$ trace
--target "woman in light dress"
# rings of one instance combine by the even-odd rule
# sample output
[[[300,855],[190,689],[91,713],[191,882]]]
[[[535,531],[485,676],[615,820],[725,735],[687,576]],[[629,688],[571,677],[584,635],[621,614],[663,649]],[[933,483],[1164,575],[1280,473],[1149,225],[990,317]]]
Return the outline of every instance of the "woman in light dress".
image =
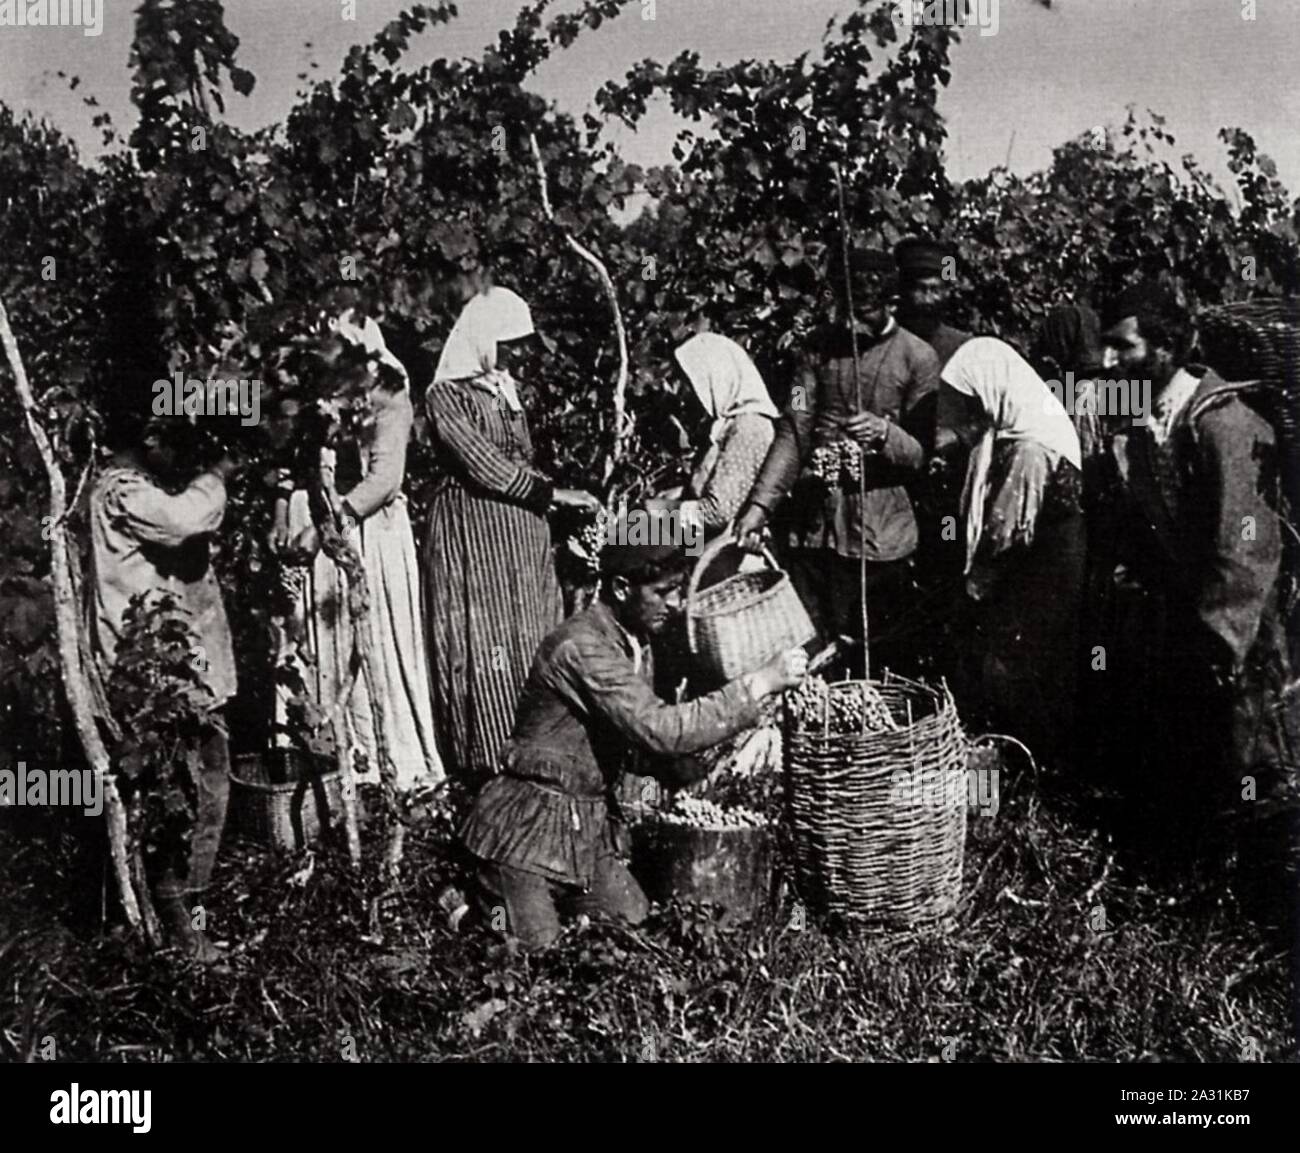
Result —
[[[413,411],[406,371],[387,347],[373,318],[359,327],[348,310],[335,322],[336,335],[368,353],[374,421],[359,442],[361,479],[341,493],[347,538],[361,556],[369,589],[369,631],[376,691],[383,697],[388,750],[394,766],[399,791],[407,795],[439,786],[446,776],[435,741],[417,556],[403,485]],[[347,582],[332,561],[321,552],[305,488],[277,503],[273,545],[311,560],[296,607],[296,627],[289,631],[302,639],[296,647],[286,644],[281,655],[297,661],[308,691],[322,710],[330,709],[354,678],[354,637],[347,601]],[[360,782],[378,782],[374,712],[364,679],[359,677],[340,716]],[[287,721],[288,692],[277,690],[277,723]]]

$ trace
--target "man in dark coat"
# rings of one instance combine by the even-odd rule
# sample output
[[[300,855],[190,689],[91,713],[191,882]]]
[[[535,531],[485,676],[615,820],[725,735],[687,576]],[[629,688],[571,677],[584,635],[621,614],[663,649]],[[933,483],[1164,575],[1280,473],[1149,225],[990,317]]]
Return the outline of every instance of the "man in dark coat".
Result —
[[[1126,718],[1136,756],[1135,782],[1145,781],[1156,790],[1161,840],[1168,842],[1172,815],[1175,841],[1194,862],[1220,861],[1231,849],[1230,831],[1243,858],[1242,881],[1263,876],[1276,893],[1278,871],[1259,865],[1261,852],[1285,854],[1300,739],[1300,698],[1285,693],[1291,680],[1282,601],[1283,548],[1276,435],[1253,396],[1254,385],[1224,381],[1215,371],[1183,363],[1193,337],[1189,318],[1168,292],[1140,284],[1113,300],[1103,319],[1107,355],[1131,379],[1150,380],[1153,400],[1150,416],[1114,436],[1111,449],[1123,499],[1120,580],[1142,605],[1128,615],[1131,629],[1118,659],[1092,675],[1127,675],[1142,695]]]
[[[917,524],[907,487],[922,471],[933,425],[932,401],[938,390],[939,360],[927,344],[898,324],[892,314],[896,288],[895,267],[888,253],[857,250],[851,256],[852,288],[858,355],[855,367],[842,264],[833,263],[831,280],[840,322],[823,332],[801,362],[774,441],[737,524],[737,537],[748,547],[757,549],[774,513],[790,498],[782,514],[784,557],[796,586],[819,632],[818,643],[860,641],[862,633],[862,564],[865,568],[873,676],[884,666],[910,672],[909,624],[903,617],[913,597],[911,558],[917,547]]]

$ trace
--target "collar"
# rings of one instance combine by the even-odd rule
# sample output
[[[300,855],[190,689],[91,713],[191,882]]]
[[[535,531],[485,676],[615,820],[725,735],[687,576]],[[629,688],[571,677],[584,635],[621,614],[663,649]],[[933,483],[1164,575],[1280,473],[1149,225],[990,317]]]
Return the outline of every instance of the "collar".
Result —
[[[619,622],[612,608],[604,600],[598,600],[593,608],[600,625],[605,632],[622,643],[627,655],[631,658],[637,671],[642,668],[644,645]]]
[[[1153,403],[1153,410],[1149,421],[1152,436],[1156,443],[1162,445],[1168,441],[1175,425],[1201,384],[1201,380],[1183,368],[1179,368]]]

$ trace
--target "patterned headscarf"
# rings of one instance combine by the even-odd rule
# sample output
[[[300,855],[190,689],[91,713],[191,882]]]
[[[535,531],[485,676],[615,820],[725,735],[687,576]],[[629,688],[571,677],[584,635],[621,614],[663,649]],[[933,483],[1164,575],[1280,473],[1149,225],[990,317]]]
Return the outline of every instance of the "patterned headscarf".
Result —
[[[749,412],[777,419],[779,414],[769,395],[761,375],[746,351],[734,341],[719,334],[707,332],[693,336],[676,350],[675,357],[691,384],[702,405],[713,419],[710,438],[713,443],[719,442],[727,422],[739,414]]]

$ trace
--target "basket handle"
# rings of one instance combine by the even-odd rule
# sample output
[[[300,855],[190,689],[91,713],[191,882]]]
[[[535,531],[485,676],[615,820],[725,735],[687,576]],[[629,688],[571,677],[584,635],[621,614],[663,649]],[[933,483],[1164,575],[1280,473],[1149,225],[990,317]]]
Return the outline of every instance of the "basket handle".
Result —
[[[727,530],[717,536],[713,542],[705,546],[697,560],[688,583],[685,607],[685,613],[688,645],[693,655],[697,650],[693,607],[697,600],[700,582],[708,568],[727,547],[740,547],[732,535],[733,525],[729,525]],[[781,571],[770,549],[764,546],[760,554],[774,571]]]

